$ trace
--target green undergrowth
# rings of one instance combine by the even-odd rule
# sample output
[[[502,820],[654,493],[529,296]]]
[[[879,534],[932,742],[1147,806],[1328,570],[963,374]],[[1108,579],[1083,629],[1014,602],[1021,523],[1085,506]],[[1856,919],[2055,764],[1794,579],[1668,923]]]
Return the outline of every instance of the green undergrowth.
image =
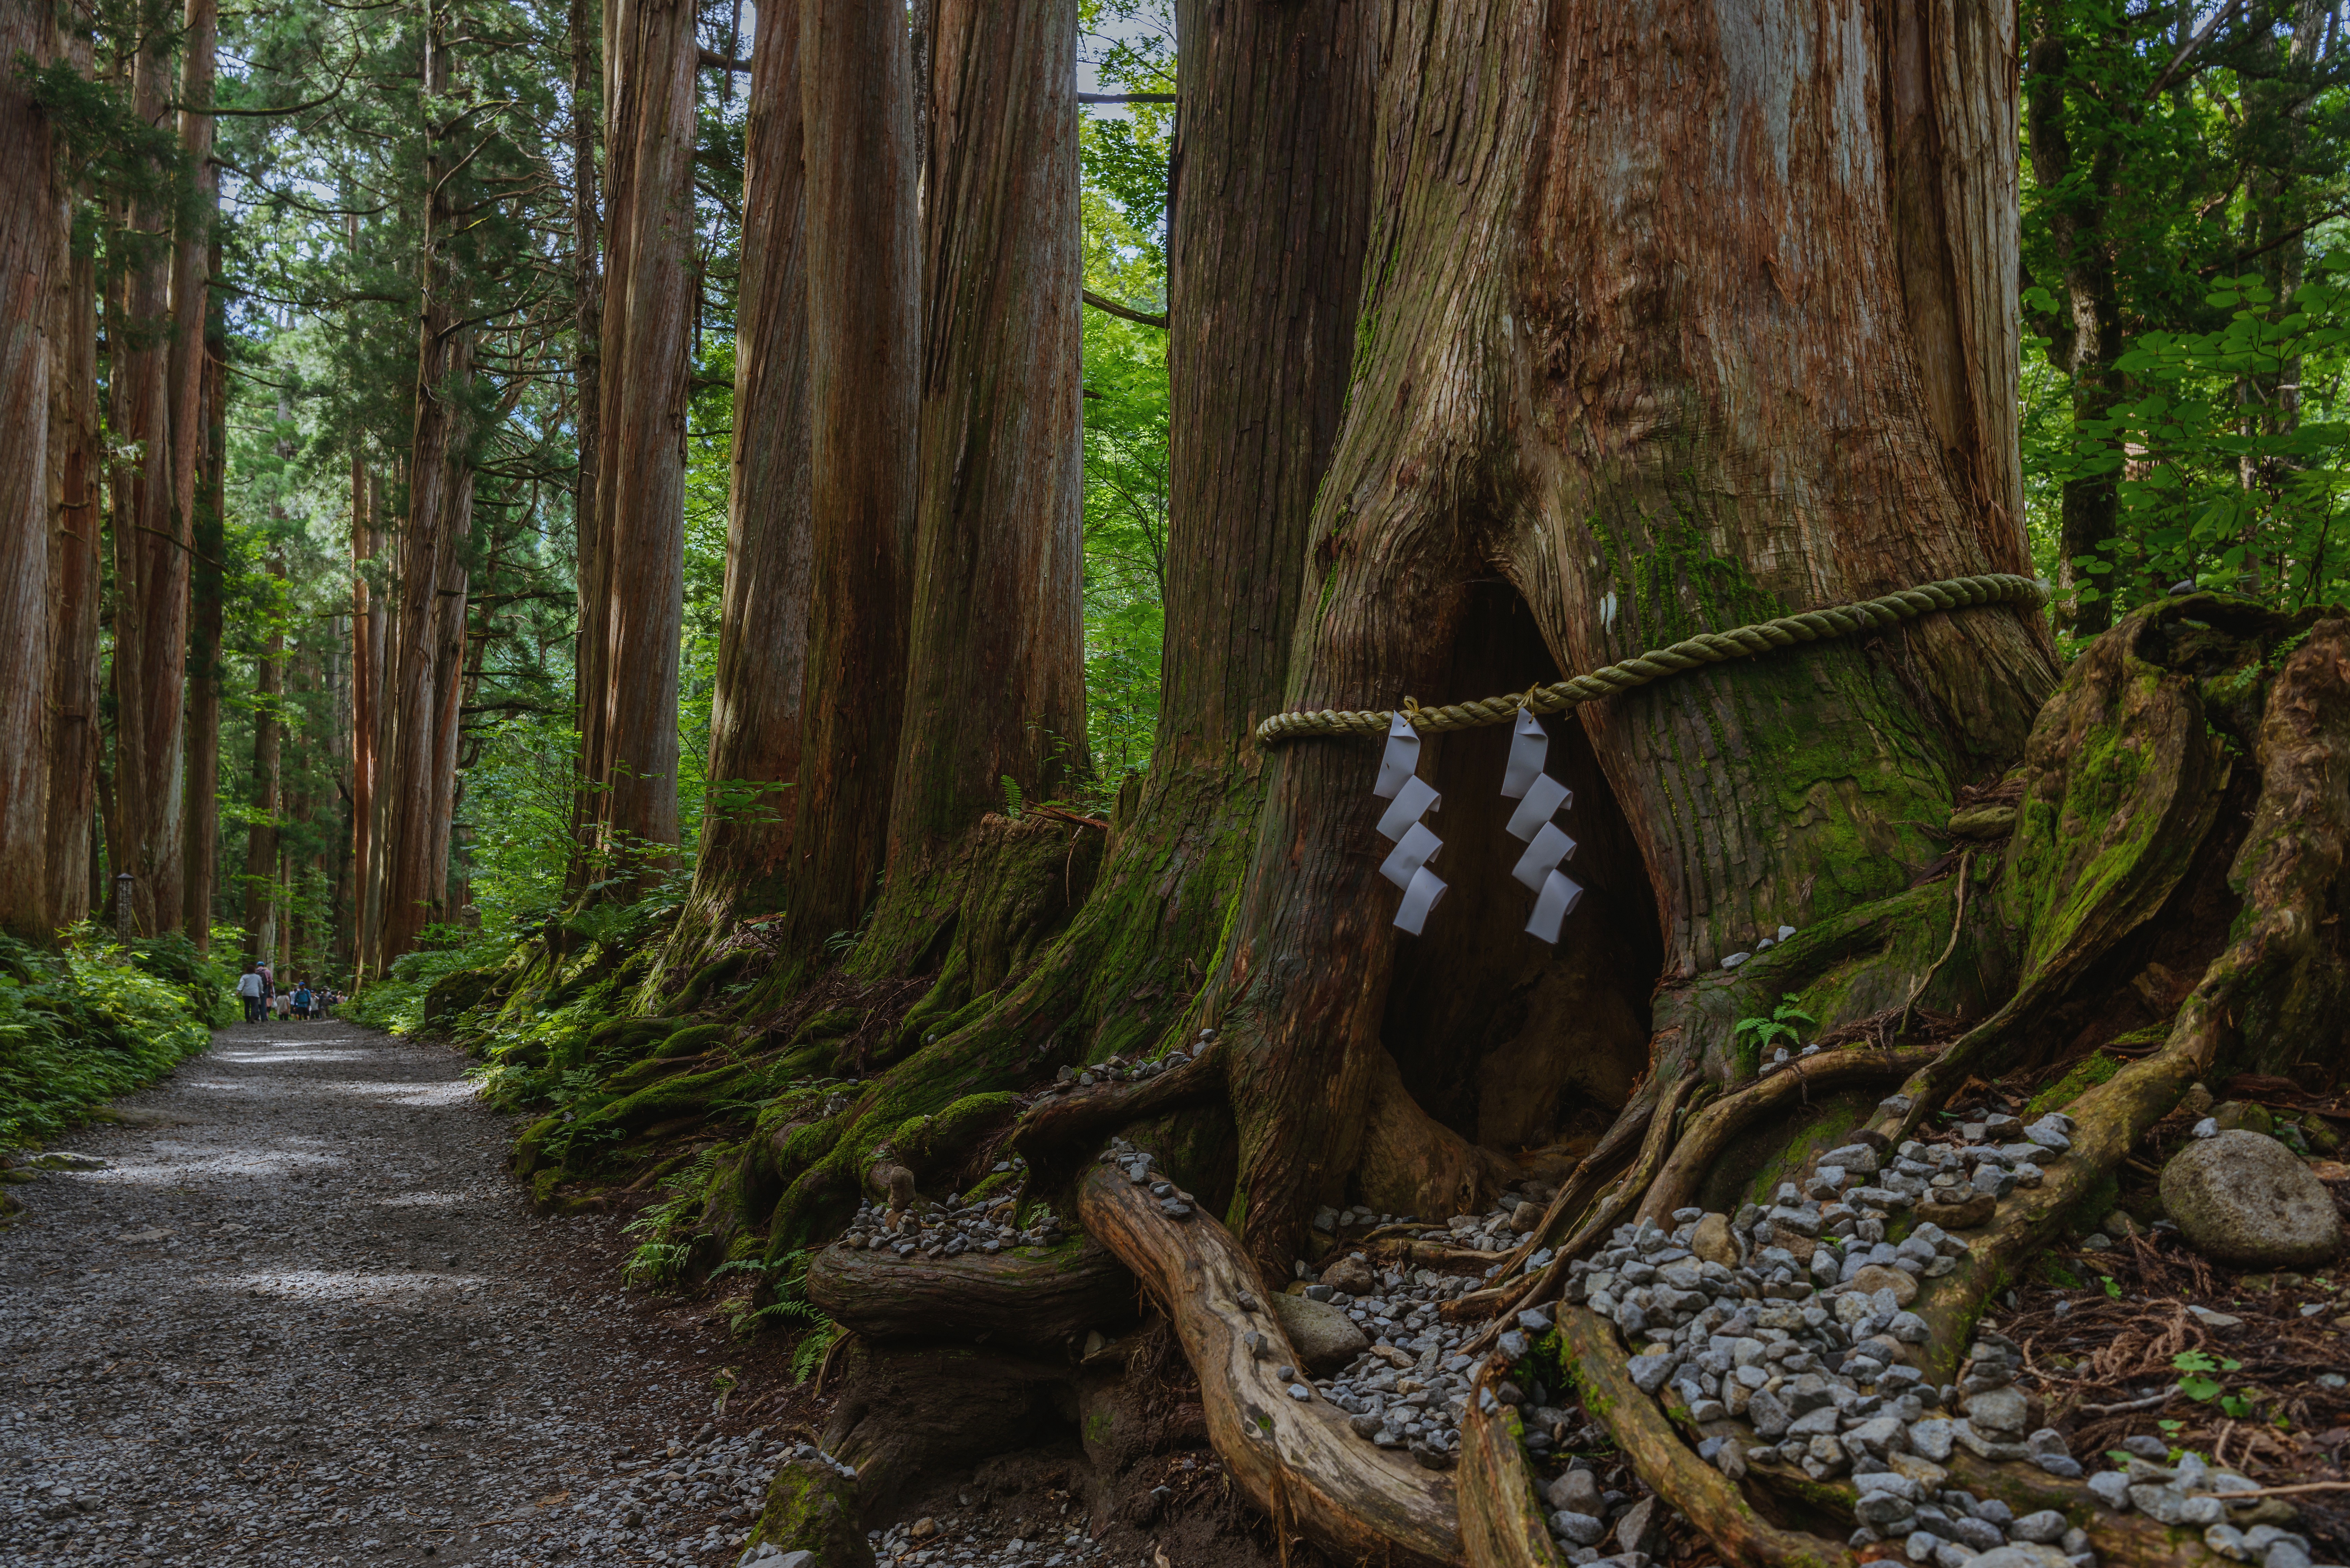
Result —
[[[50,952],[0,936],[0,1148],[36,1147],[89,1119],[107,1101],[155,1081],[208,1046],[211,1029],[234,1020],[234,975],[224,964],[203,955],[180,933],[123,946],[93,927],[68,929],[62,948]]]

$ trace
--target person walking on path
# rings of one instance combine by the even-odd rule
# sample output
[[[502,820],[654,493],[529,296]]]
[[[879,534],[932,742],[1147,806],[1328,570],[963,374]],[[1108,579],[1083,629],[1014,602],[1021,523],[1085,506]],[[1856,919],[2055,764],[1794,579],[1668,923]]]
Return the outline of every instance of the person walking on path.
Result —
[[[314,1016],[314,994],[307,980],[298,980],[292,999],[295,1016],[307,1020]]]
[[[262,1022],[264,1016],[264,981],[257,965],[249,963],[237,983],[237,992],[242,1002],[245,1023]]]

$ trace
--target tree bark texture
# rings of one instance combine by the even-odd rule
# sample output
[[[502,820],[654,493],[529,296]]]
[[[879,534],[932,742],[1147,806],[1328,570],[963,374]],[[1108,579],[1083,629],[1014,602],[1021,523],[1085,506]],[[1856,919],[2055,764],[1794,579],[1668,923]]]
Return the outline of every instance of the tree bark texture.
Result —
[[[1606,663],[1683,636],[1965,573],[2026,569],[2009,430],[2015,362],[1999,268],[2013,244],[2012,22],[1997,8],[1963,3],[1929,13],[1926,45],[1856,5],[1840,20],[1777,5],[1735,15],[1693,5],[1637,18],[1601,6],[1395,9],[1379,94],[1374,256],[1347,421],[1316,513],[1307,583],[1320,607],[1300,625],[1289,702],[1312,709],[1460,695],[1469,639],[1502,577],[1541,633],[1523,680]],[[1941,850],[1916,824],[1943,821],[1956,787],[2012,759],[2054,672],[2044,633],[2005,610],[1929,618],[1896,633],[1689,675],[1579,710],[1605,784],[1577,804],[1584,824],[1623,813],[1648,887],[1609,882],[1570,926],[1555,964],[1652,905],[1664,950],[1650,1088],[1691,1070],[1726,1071],[1729,1039],[1681,1024],[1679,990],[1783,923],[1801,928],[1899,890]],[[1390,995],[1409,992],[1419,959],[1393,932],[1366,817],[1374,752],[1312,742],[1274,753],[1257,857],[1221,991],[1255,1040],[1234,1061],[1251,1247],[1285,1259],[1309,1206],[1347,1191],[1381,1050],[1396,1053],[1409,1081],[1428,1040],[1390,1034]],[[1488,835],[1505,731],[1442,736],[1423,772],[1462,808],[1440,831],[1477,853],[1447,855],[1455,923],[1498,908],[1513,925],[1531,900],[1505,879],[1510,846]]]
[[[686,0],[618,0],[608,10],[611,82],[607,121],[610,246],[601,327],[610,373],[599,381],[597,523],[607,590],[599,764],[604,845],[621,865],[665,864],[677,840],[677,696],[682,601],[683,483],[688,337],[693,317],[692,257],[696,66],[695,10]]]
[[[71,254],[53,299],[51,337],[57,348],[49,392],[49,474],[53,585],[50,607],[57,640],[48,701],[51,719],[46,854],[46,923],[52,929],[75,922],[90,913],[97,782],[101,752],[99,613],[104,568],[99,497],[104,470],[97,393],[96,258],[86,253]],[[94,52],[88,34],[78,29],[68,44],[68,57],[86,75]],[[59,244],[69,247],[69,231],[60,229]]]
[[[934,16],[925,201],[924,341],[917,535],[905,719],[889,821],[891,880],[914,877],[953,846],[984,813],[1006,809],[1005,778],[1028,800],[1045,801],[1087,772],[1083,691],[1080,255],[1077,202],[1075,0],[1008,8],[966,0],[942,0]]]
[[[702,935],[723,929],[733,909],[780,908],[790,868],[795,787],[799,769],[811,559],[808,307],[798,5],[785,3],[763,10],[754,42],[745,145],[745,187],[727,558],[707,775],[712,782],[688,912],[680,925],[696,959]]]
[[[580,785],[574,797],[572,825],[574,854],[567,876],[574,894],[586,887],[600,807],[599,771],[605,681],[607,580],[606,548],[598,502],[600,469],[602,294],[599,265],[597,148],[604,79],[597,63],[601,17],[591,9],[590,0],[571,0],[569,13],[576,363],[574,394],[577,431],[577,460],[573,491],[577,607],[575,639],[575,722],[580,736]]]
[[[902,710],[916,478],[920,349],[919,246],[909,57],[903,7],[879,0],[807,0],[800,8],[809,363],[811,578],[799,776],[794,802],[791,946],[805,953],[834,931],[858,928],[883,865]]]
[[[273,552],[268,564],[273,590],[269,632],[255,663],[256,674],[254,710],[254,751],[242,919],[254,954],[265,960],[272,954],[282,911],[277,896],[282,769],[282,711],[285,688],[285,645],[282,592],[286,569],[282,551]]]
[[[225,337],[216,314],[208,312],[202,340],[204,351],[199,400],[191,421],[204,435],[192,495],[192,635],[189,653],[187,804],[182,924],[200,950],[209,951],[217,880],[219,806],[218,789],[225,553]],[[207,266],[216,254],[208,247]]]
[[[352,874],[352,951],[357,957],[372,951],[372,916],[369,891],[375,881],[379,844],[376,835],[379,774],[384,616],[366,568],[381,549],[380,533],[376,524],[377,489],[362,460],[355,455],[351,466],[352,548],[350,819]]]
[[[12,68],[0,88],[0,430],[9,433],[0,444],[0,666],[10,673],[0,684],[0,931],[45,942],[50,934],[47,869],[55,589],[51,533],[53,525],[53,381],[65,376],[70,356],[55,334],[66,322],[57,296],[69,277],[66,233],[67,194],[56,173],[47,118],[35,104]],[[22,5],[0,18],[0,58],[56,59],[59,43],[54,16],[44,8]]]
[[[444,790],[435,771],[447,760],[441,741],[447,694],[442,688],[446,616],[463,625],[463,595],[446,592],[469,521],[472,489],[469,395],[473,331],[463,325],[462,286],[448,249],[454,223],[446,124],[431,127],[425,167],[432,192],[421,245],[422,300],[414,424],[410,449],[408,512],[401,541],[394,653],[387,664],[385,691],[390,736],[381,789],[386,805],[382,906],[373,967],[379,974],[413,947],[442,891],[446,863],[435,858],[436,840],[445,848]],[[428,10],[423,75],[428,103],[448,94],[451,77],[448,12],[435,5]]]
[[[132,208],[128,226],[151,237],[135,245],[125,275],[120,333],[109,330],[113,410],[109,437],[118,451],[130,448],[114,512],[116,576],[113,674],[116,706],[114,869],[132,874],[133,924],[145,934],[177,925],[182,909],[184,713],[182,700],[187,636],[191,535],[177,501],[172,413],[172,280],[174,215],[169,198],[158,197]],[[161,124],[172,84],[164,55],[165,36],[152,33],[132,66],[134,113],[148,124]]]

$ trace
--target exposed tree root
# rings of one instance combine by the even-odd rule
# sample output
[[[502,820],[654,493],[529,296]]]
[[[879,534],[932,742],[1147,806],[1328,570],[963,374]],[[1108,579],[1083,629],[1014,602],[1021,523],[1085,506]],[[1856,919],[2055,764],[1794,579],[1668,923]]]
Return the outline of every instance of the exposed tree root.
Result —
[[[1136,1122],[1218,1099],[1227,1091],[1222,1046],[1211,1044],[1206,1050],[1139,1084],[1103,1083],[1072,1089],[1036,1103],[1025,1112],[1014,1134],[1014,1146],[1026,1160],[1035,1191],[1056,1192],[1077,1177],[1092,1160],[1104,1138]]]
[[[1276,1373],[1295,1360],[1256,1270],[1224,1227],[1202,1213],[1180,1220],[1168,1217],[1146,1190],[1106,1168],[1096,1168],[1079,1185],[1079,1221],[1132,1268],[1171,1321],[1199,1381],[1211,1446],[1253,1502],[1315,1540],[1350,1556],[1399,1563],[1452,1563],[1461,1559],[1451,1478],[1356,1438],[1339,1411],[1319,1399],[1296,1401]],[[1261,1336],[1261,1356],[1244,1342],[1252,1334]]]
[[[1058,1356],[1090,1328],[1114,1328],[1135,1318],[1136,1282],[1126,1267],[1097,1242],[1083,1238],[1050,1250],[1024,1249],[993,1256],[974,1252],[933,1260],[834,1245],[811,1258],[805,1288],[809,1301],[836,1323],[872,1341],[948,1341]]]

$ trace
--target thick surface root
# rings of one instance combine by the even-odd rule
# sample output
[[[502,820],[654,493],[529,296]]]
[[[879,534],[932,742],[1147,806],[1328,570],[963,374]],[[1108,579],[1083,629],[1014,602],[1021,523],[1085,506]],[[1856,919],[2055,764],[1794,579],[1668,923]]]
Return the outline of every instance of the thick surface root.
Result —
[[[806,1285],[808,1300],[835,1322],[871,1341],[947,1341],[1057,1356],[1092,1328],[1114,1329],[1136,1318],[1136,1282],[1125,1265],[1097,1241],[1082,1239],[1050,1250],[1023,1249],[992,1256],[975,1252],[933,1260],[835,1244],[811,1258]]]
[[[1452,1477],[1426,1469],[1399,1452],[1380,1449],[1353,1435],[1342,1412],[1318,1398],[1299,1402],[1276,1373],[1295,1360],[1256,1270],[1230,1233],[1204,1213],[1172,1219],[1147,1189],[1108,1168],[1097,1168],[1085,1178],[1079,1191],[1079,1221],[1131,1268],[1170,1318],[1199,1381],[1211,1444],[1252,1502],[1272,1514],[1277,1530],[1299,1532],[1346,1560],[1438,1564],[1461,1561]]]

